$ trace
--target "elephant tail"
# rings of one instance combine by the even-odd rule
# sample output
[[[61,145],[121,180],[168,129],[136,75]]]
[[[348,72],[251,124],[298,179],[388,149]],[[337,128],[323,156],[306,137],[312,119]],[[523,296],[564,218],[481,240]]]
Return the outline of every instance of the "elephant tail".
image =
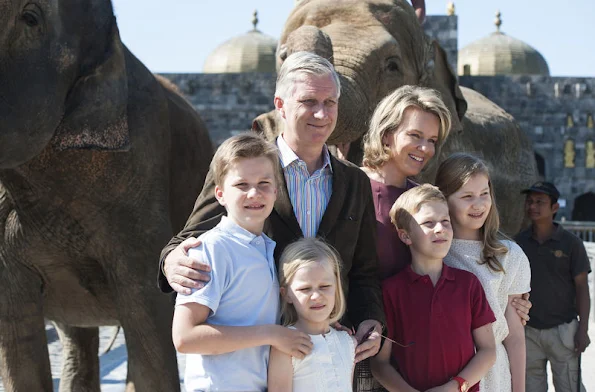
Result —
[[[122,327],[118,325],[115,330],[112,336],[108,345],[104,351],[99,355],[102,356],[108,353],[112,348],[116,340],[121,328]]]

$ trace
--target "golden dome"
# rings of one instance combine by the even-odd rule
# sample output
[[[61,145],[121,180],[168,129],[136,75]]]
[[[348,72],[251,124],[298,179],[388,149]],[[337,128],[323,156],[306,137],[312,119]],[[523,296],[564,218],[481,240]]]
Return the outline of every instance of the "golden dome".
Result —
[[[540,53],[529,45],[524,42],[509,36],[500,31],[501,20],[500,17],[500,12],[496,12],[495,24],[498,30],[488,36],[475,41],[458,51],[458,75],[484,75],[488,76],[499,75],[528,74],[544,75],[549,76],[549,68],[546,61]]]
[[[256,28],[258,22],[256,10],[253,15],[253,21],[254,29],[244,34],[233,38],[225,42],[215,49],[206,59],[203,70],[204,73],[235,73],[258,72],[269,72],[274,73],[276,69],[275,57],[277,42],[275,38],[265,35]]]

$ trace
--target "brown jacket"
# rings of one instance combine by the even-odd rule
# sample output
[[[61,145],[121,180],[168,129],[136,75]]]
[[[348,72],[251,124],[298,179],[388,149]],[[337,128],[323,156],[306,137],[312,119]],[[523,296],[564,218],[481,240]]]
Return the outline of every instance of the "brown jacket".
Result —
[[[343,262],[342,271],[344,290],[347,300],[347,324],[357,325],[362,321],[368,319],[379,320],[384,326],[384,316],[378,272],[378,262],[376,248],[376,223],[369,179],[360,169],[353,165],[331,156],[331,164],[333,172],[333,186],[330,200],[316,235],[335,247],[339,253]],[[185,227],[177,236],[173,237],[161,253],[158,284],[163,293],[172,291],[162,271],[162,264],[164,259],[176,246],[189,237],[197,237],[218,224],[221,216],[227,212],[217,201],[214,195],[213,173],[209,172],[202,191],[197,200],[193,211],[186,223]],[[282,172],[283,185],[279,190],[274,208],[265,225],[264,230],[267,235],[276,242],[275,260],[279,261],[279,257],[286,246],[303,236],[288,195]]]

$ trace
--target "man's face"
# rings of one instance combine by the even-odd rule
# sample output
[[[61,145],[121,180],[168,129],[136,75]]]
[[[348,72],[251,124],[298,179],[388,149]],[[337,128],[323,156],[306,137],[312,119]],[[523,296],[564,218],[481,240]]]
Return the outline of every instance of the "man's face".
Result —
[[[525,211],[529,219],[533,222],[545,222],[552,221],[555,214],[558,210],[560,204],[556,203],[552,205],[550,197],[547,194],[535,192],[531,192],[527,194],[525,201]]]
[[[314,75],[306,73],[297,74],[292,90],[292,94],[284,100],[279,97],[275,97],[275,106],[281,116],[286,121],[283,133],[283,138],[290,148],[295,151],[316,149],[320,148],[321,152],[323,146],[335,127],[338,113],[338,92],[331,75]]]

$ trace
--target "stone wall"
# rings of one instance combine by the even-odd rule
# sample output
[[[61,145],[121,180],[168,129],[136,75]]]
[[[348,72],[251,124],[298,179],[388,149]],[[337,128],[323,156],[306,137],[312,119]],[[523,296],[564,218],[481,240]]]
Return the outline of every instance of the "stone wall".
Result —
[[[273,101],[276,75],[269,73],[240,73],[236,74],[162,74],[176,84],[189,101],[197,110],[205,121],[213,142],[217,145],[230,136],[240,132],[249,130],[255,117],[274,108]]]
[[[588,122],[595,114],[595,78],[576,78],[533,76],[460,76],[460,84],[480,92],[503,108],[515,118],[532,141],[536,153],[543,159],[545,167],[544,178],[557,186],[561,193],[561,199],[565,200],[566,206],[560,210],[559,217],[571,219],[574,201],[577,197],[589,192],[595,192],[595,168],[586,168],[586,141],[595,141],[595,129]],[[574,168],[565,167],[565,142],[569,139],[574,142]]]
[[[442,15],[427,15],[423,27],[428,36],[437,40],[445,51],[447,55],[448,61],[455,73],[457,69],[458,49],[458,17],[455,15],[450,16]]]

